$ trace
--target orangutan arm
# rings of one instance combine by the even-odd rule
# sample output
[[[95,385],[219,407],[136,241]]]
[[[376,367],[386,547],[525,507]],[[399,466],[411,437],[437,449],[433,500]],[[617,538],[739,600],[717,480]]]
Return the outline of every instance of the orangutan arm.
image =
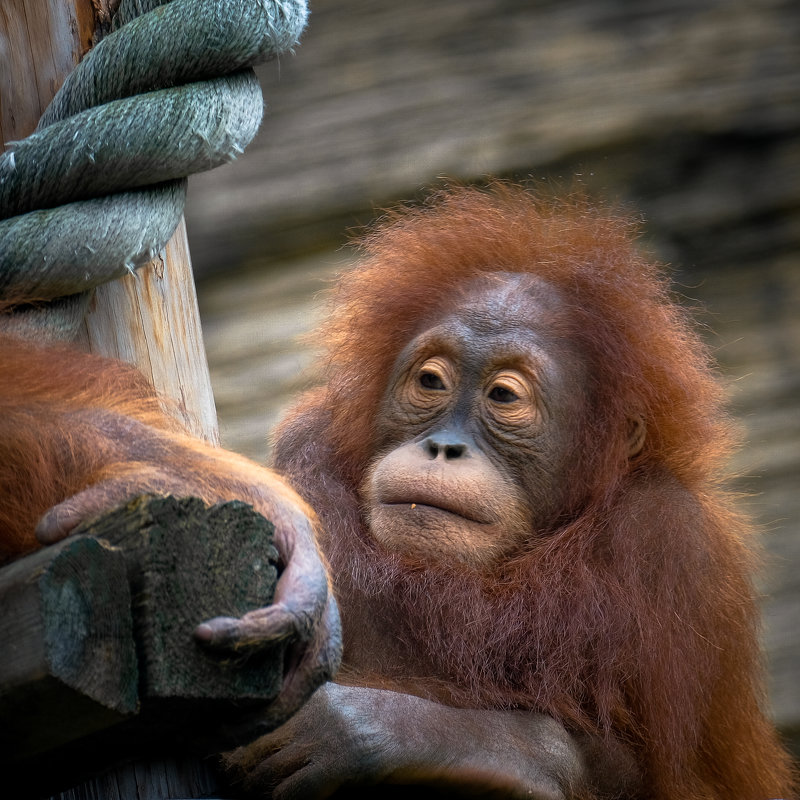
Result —
[[[159,401],[139,373],[118,362],[92,357],[64,348],[44,348],[16,340],[0,339],[0,373],[5,377],[0,388],[0,562],[64,538],[80,523],[111,509],[136,495],[148,493],[198,496],[210,504],[235,498],[249,503],[273,522],[282,569],[273,604],[236,619],[219,617],[201,624],[194,633],[201,642],[213,647],[247,646],[254,649],[279,638],[291,642],[283,688],[268,716],[276,725],[294,711],[337,668],[341,649],[338,616],[323,561],[316,543],[316,519],[309,508],[278,475],[230,452],[210,446],[188,435],[162,411]]]
[[[638,778],[630,755],[617,745],[600,748],[580,742],[549,716],[529,712],[454,708],[400,692],[328,683],[318,690],[300,712],[279,729],[228,756],[228,765],[248,790],[283,800],[323,798],[343,786],[351,793],[356,789],[383,783],[441,788],[467,795],[554,800],[616,796],[635,797]]]

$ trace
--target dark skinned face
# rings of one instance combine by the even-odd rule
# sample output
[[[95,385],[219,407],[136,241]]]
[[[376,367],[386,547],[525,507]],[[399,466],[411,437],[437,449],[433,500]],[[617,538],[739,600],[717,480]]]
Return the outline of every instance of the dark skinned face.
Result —
[[[395,365],[378,416],[379,454],[361,486],[371,535],[386,549],[435,561],[485,567],[506,558],[534,535],[553,523],[565,496],[563,479],[575,444],[579,421],[585,417],[585,367],[567,337],[568,311],[556,290],[535,277],[499,273],[472,283],[452,312],[413,339],[401,353]]]

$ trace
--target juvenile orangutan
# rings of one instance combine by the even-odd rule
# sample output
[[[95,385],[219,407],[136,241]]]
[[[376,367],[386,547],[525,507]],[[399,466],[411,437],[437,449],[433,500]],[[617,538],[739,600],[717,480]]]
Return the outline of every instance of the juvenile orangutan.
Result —
[[[363,243],[363,262],[339,281],[323,331],[325,384],[301,398],[277,434],[275,463],[318,514],[344,625],[344,670],[284,726],[230,758],[246,788],[284,798],[314,798],[378,783],[447,786],[523,798],[656,798],[660,800],[758,800],[794,796],[790,763],[766,714],[747,524],[733,509],[719,477],[733,443],[720,386],[684,311],[670,299],[666,278],[634,246],[635,225],[577,201],[545,202],[501,184],[488,190],[457,189],[437,195],[426,206],[390,215]]]

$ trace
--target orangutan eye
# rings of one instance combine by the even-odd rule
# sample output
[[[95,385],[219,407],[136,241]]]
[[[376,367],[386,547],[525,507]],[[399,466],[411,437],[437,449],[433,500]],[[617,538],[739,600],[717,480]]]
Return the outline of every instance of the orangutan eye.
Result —
[[[441,377],[435,373],[425,371],[420,374],[419,378],[419,382],[422,387],[429,390],[443,391],[446,387]]]
[[[503,423],[511,425],[525,424],[532,419],[536,411],[534,399],[534,388],[531,379],[522,372],[514,369],[503,369],[494,374],[488,382],[485,389],[485,398],[492,416]]]
[[[494,402],[505,404],[512,403],[520,399],[517,394],[508,388],[501,386],[494,386],[487,396]]]

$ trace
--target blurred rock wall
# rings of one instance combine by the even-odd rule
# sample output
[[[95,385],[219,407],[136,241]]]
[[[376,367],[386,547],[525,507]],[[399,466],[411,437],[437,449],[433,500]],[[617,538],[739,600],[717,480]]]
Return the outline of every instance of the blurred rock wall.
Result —
[[[260,68],[268,110],[261,134],[240,162],[193,179],[188,214],[194,261],[200,273],[230,268],[231,264],[306,251],[340,240],[346,227],[368,221],[376,207],[408,198],[441,175],[469,180],[487,174],[569,183],[577,177],[598,195],[629,201],[643,211],[666,259],[687,265],[763,258],[765,252],[798,247],[800,179],[800,6],[793,0],[640,0],[540,1],[516,0],[312,0],[311,23],[295,56]]]

